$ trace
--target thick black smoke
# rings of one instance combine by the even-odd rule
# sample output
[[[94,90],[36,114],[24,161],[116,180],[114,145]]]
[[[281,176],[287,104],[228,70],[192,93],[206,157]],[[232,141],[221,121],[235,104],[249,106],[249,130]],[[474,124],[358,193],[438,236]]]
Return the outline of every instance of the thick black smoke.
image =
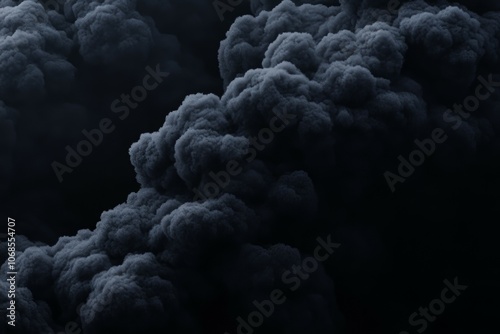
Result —
[[[18,259],[18,333],[56,333],[75,318],[79,304],[83,333],[137,332],[206,333],[236,333],[238,315],[244,318],[254,310],[252,301],[265,299],[273,289],[283,287],[282,274],[313,251],[317,237],[332,234],[343,246],[298,288],[255,333],[384,333],[408,330],[408,315],[440,295],[442,279],[456,277],[470,287],[426,333],[483,332],[491,325],[498,295],[494,289],[500,278],[498,267],[499,255],[491,228],[498,214],[500,103],[500,13],[497,5],[486,2],[402,1],[397,9],[389,11],[387,1],[340,1],[340,5],[292,3],[251,2],[256,15],[237,18],[219,48],[219,66],[225,89],[222,96],[201,93],[187,96],[179,108],[166,116],[164,125],[156,132],[143,134],[129,151],[141,188],[123,204],[103,213],[94,231],[82,230],[74,237],[62,237],[54,246],[22,246]],[[384,172],[398,170],[398,155],[406,156],[415,148],[414,139],[428,138],[434,128],[442,128],[449,138],[392,194],[384,178]],[[458,115],[451,121],[445,116],[449,108],[475,93],[479,77],[492,81],[490,95],[457,129]],[[287,126],[262,137],[263,132],[274,124]],[[229,176],[229,164],[239,166],[239,171]],[[141,57],[133,52],[118,57]],[[90,52],[91,61],[103,61]]]
[[[218,45],[231,21],[220,22],[210,0],[138,1],[134,0],[92,1],[32,0],[20,1],[0,0],[0,120],[2,135],[0,142],[2,192],[0,212],[17,217],[25,222],[24,231],[30,238],[54,242],[60,234],[73,234],[77,228],[91,227],[101,211],[122,201],[124,196],[136,188],[127,149],[141,133],[154,130],[164,119],[166,112],[177,107],[186,94],[194,92],[222,92],[222,84],[218,72],[216,52]],[[61,184],[51,164],[55,161],[65,164],[66,146],[75,147],[84,137],[81,131],[96,129],[103,118],[110,118],[116,126],[116,130],[104,138],[103,142],[70,173],[63,173]],[[114,113],[111,107],[113,101],[141,83],[146,74],[145,66],[156,67],[171,74],[135,109],[131,109],[128,117],[122,121],[122,112]],[[94,197],[93,204],[81,211],[81,198]]]

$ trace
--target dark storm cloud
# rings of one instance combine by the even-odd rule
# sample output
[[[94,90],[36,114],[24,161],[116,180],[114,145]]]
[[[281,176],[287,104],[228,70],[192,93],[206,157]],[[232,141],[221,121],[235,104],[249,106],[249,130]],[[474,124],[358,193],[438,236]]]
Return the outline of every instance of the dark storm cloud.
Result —
[[[156,132],[144,134],[129,150],[141,189],[129,195],[126,202],[103,214],[94,231],[82,230],[74,237],[62,237],[55,245],[22,249],[17,259],[24,269],[19,279],[18,331],[28,333],[60,331],[81,302],[81,326],[86,333],[168,330],[173,333],[213,333],[234,332],[237,317],[252,311],[252,300],[263,298],[281,284],[280,275],[312,251],[306,246],[319,235],[344,223],[345,207],[354,204],[358,219],[376,224],[369,209],[378,209],[362,201],[383,178],[381,173],[393,164],[393,158],[410,146],[414,138],[425,134],[441,121],[447,107],[470,90],[477,75],[493,73],[498,83],[500,26],[498,12],[476,14],[465,7],[442,2],[438,6],[422,1],[403,3],[397,13],[386,12],[380,22],[375,14],[385,6],[382,1],[342,1],[340,6],[305,4],[301,6],[287,0],[270,10],[236,19],[219,51],[220,70],[226,89],[221,97],[211,94],[188,95],[180,107],[166,116],[164,125]],[[340,319],[334,296],[332,273],[322,266],[262,327],[263,332],[312,333],[341,332]],[[471,147],[479,159],[494,155],[498,142],[499,118],[493,114],[500,106],[498,93],[466,121],[468,130],[460,132],[441,150],[432,166],[444,174],[450,164],[465,165],[471,161],[463,158]],[[193,187],[201,188],[210,182],[209,173],[222,170],[229,160],[241,161],[242,170],[217,197],[193,201]],[[252,138],[277,115],[294,115],[283,131],[250,162],[244,162]],[[366,249],[356,249],[351,258],[371,258],[375,263],[383,251],[377,234],[363,227]],[[375,294],[378,280],[361,272],[356,278],[362,292]],[[150,43],[143,33],[133,35],[142,23],[131,16],[127,27],[137,43]],[[344,227],[344,234],[355,240],[357,231]],[[85,1],[72,10],[89,12]],[[106,23],[108,10],[103,6],[100,20]],[[132,50],[122,57],[141,57]],[[441,164],[440,153],[449,158],[447,164]],[[264,10],[274,3],[261,2]],[[21,315],[30,314],[29,324]],[[90,60],[103,61],[89,54]]]

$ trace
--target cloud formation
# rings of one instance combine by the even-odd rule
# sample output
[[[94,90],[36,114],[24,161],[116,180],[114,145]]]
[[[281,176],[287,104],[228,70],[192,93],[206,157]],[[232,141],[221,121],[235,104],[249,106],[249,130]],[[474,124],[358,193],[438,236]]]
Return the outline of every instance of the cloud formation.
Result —
[[[131,0],[109,1],[48,1],[28,0],[22,1],[0,0],[0,111],[0,120],[3,136],[0,143],[2,190],[0,194],[5,206],[1,205],[1,212],[23,218],[27,227],[25,231],[31,238],[54,241],[59,233],[74,233],[75,227],[90,227],[89,219],[95,220],[102,210],[121,201],[124,195],[134,189],[133,170],[128,164],[127,148],[144,132],[152,130],[164,119],[166,112],[175,108],[186,94],[197,91],[220,92],[222,87],[216,66],[216,50],[228,24],[219,22],[208,1],[139,1]],[[64,160],[66,145],[72,146],[82,140],[81,131],[98,127],[101,119],[113,116],[111,105],[116,98],[141,82],[145,67],[158,65],[171,75],[170,79],[116,131],[111,139],[86,162],[84,167],[63,185],[59,185],[57,177],[51,167],[51,162]],[[94,207],[82,214],[75,193],[90,195],[100,189],[107,193]],[[40,197],[33,214],[27,214],[21,193],[30,193]],[[100,179],[104,163],[112,172]],[[55,218],[49,207],[63,214]],[[71,220],[75,226],[68,228],[66,220]],[[88,178],[95,178],[96,182],[89,183]]]
[[[83,333],[170,331],[174,333],[221,333],[236,329],[236,316],[252,312],[252,300],[266,298],[273,289],[280,287],[281,273],[307,256],[308,245],[324,232],[335,231],[358,245],[350,258],[375,266],[386,251],[376,230],[377,220],[389,215],[368,200],[397,155],[434,127],[451,128],[441,117],[448,107],[470,91],[478,74],[491,74],[495,82],[500,82],[500,11],[469,11],[467,2],[456,3],[415,1],[403,3],[396,13],[387,12],[383,1],[341,1],[341,5],[299,4],[286,0],[274,7],[274,2],[252,2],[256,14],[237,18],[219,48],[219,65],[225,88],[222,96],[200,93],[187,96],[178,109],[168,114],[160,130],[142,135],[129,151],[141,188],[122,204],[103,213],[95,230],[80,230],[75,236],[63,237],[53,246],[33,246],[19,249],[19,314],[24,315],[15,329],[24,333],[52,333],[62,330],[66,322],[71,321],[80,302]],[[113,16],[109,13],[126,13],[129,7],[121,0],[110,5],[81,2],[65,4],[65,16],[74,17],[80,55],[87,63],[111,63],[118,68],[126,59],[142,59],[155,34],[139,29],[148,25],[133,14]],[[323,266],[261,327],[262,332],[305,333],[343,332],[342,316],[338,308],[333,283],[334,273],[330,265]],[[453,134],[429,165],[440,175],[497,157],[500,96],[497,92]],[[252,139],[277,114],[288,113],[297,117],[250,163],[243,163]],[[201,188],[210,181],[209,172],[223,170],[229,160],[240,161],[243,168],[215,198],[193,201],[192,188]],[[352,295],[376,296],[378,278],[365,277],[362,270],[348,267],[360,289]],[[118,17],[124,29],[91,39],[93,23],[110,24]],[[348,209],[373,212],[378,218],[350,212],[352,220],[363,220],[359,229],[347,226],[345,215]],[[117,47],[115,38],[122,33],[128,37]],[[37,80],[24,88],[38,90]],[[34,79],[42,69],[33,69]]]

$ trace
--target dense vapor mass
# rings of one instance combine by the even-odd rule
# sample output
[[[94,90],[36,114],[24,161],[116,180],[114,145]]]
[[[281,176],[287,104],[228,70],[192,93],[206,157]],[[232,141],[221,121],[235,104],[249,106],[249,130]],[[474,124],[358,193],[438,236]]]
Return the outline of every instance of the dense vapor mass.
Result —
[[[130,147],[130,157],[141,188],[116,207],[103,213],[94,230],[81,230],[74,236],[60,238],[54,246],[30,245],[26,239],[18,255],[17,333],[58,333],[74,317],[79,304],[82,333],[107,333],[111,332],[236,333],[237,319],[254,311],[252,301],[265,299],[273,289],[283,286],[282,274],[311,254],[317,237],[331,234],[343,243],[340,251],[314,271],[255,333],[343,333],[347,328],[354,333],[385,333],[406,328],[392,327],[398,317],[404,322],[418,304],[406,297],[428,294],[422,281],[433,281],[413,265],[428,266],[438,282],[447,274],[485,263],[479,271],[487,280],[471,274],[477,290],[471,293],[472,305],[478,302],[485,286],[492,287],[500,277],[486,260],[498,261],[497,254],[473,225],[484,227],[486,202],[477,209],[455,190],[459,189],[481,199],[489,195],[474,187],[474,183],[500,185],[497,179],[482,179],[471,170],[494,176],[499,157],[500,105],[500,11],[491,2],[402,1],[397,11],[387,11],[387,1],[283,1],[251,1],[254,14],[237,18],[219,47],[218,60],[225,91],[221,96],[200,93],[187,96],[178,109],[168,113],[160,130],[144,134]],[[159,32],[138,29],[151,23],[131,15],[119,23],[127,28],[98,37],[110,40],[96,49],[85,13],[99,5],[78,1],[64,7],[76,24],[69,24],[56,12],[33,21],[56,20],[61,35],[79,32],[68,43],[80,42],[80,57],[89,62],[106,63],[119,67],[130,57],[141,59]],[[402,188],[397,199],[386,188],[383,172],[397,167],[397,156],[413,149],[413,139],[425,137],[438,126],[451,137]],[[489,78],[496,89],[457,129],[442,116],[455,103],[474,93],[478,77]],[[203,190],[233,160],[242,168],[213,196],[197,199],[193,189]],[[277,115],[287,127],[264,145],[258,135]],[[123,45],[125,51],[116,53],[114,33],[130,34],[133,46]],[[107,16],[108,11],[123,11],[128,1],[102,7],[102,23],[122,16]],[[64,57],[63,41],[51,48],[70,73],[74,68]],[[457,229],[455,219],[472,217],[476,212],[478,221]],[[458,322],[450,325],[449,332],[472,329]],[[249,152],[260,146],[256,159],[248,159]],[[488,326],[480,321],[473,326],[480,331]],[[36,82],[24,89],[39,91]],[[34,66],[33,77],[44,70]],[[0,107],[1,115],[15,115]],[[19,85],[27,74],[19,72]],[[0,308],[8,304],[2,294]],[[37,4],[26,1],[26,9]],[[161,4],[147,1],[153,7]]]
[[[59,234],[71,234],[79,227],[90,227],[89,220],[95,221],[103,210],[122,201],[124,194],[136,189],[133,179],[133,170],[128,162],[127,149],[140,133],[153,130],[165,118],[165,110],[176,108],[186,94],[199,91],[208,92],[220,92],[222,88],[216,64],[216,54],[218,43],[229,23],[220,24],[209,0],[183,1],[139,1],[131,0],[109,1],[21,1],[1,0],[0,5],[0,118],[2,133],[0,144],[2,189],[1,196],[3,204],[0,211],[25,220],[25,233],[31,238],[54,242]],[[105,138],[102,146],[70,173],[65,172],[61,184],[52,164],[55,160],[63,164],[67,155],[66,145],[73,147],[84,138],[81,131],[97,128],[102,118],[109,118],[118,125],[115,132]],[[136,108],[130,111],[130,117],[122,122],[111,108],[112,102],[123,94],[130,94],[131,89],[144,79],[146,66],[157,67],[171,75]],[[95,205],[84,211],[80,209],[80,199],[74,194],[79,194],[83,197],[95,196]],[[26,193],[38,200],[25,200]],[[26,205],[32,208],[28,214],[25,209]]]

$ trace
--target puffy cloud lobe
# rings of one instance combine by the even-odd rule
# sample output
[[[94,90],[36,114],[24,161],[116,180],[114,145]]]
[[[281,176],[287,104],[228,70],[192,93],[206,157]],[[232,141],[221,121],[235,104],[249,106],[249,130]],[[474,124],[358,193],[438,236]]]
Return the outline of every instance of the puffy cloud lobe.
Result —
[[[166,250],[165,255],[172,257],[172,261],[188,261],[188,259],[200,257],[206,249],[218,244],[239,244],[252,237],[259,225],[257,216],[241,201],[228,193],[218,198],[201,203],[185,203],[177,208],[161,220],[162,230],[166,237]]]
[[[410,47],[419,47],[425,50],[423,56],[420,60],[426,62],[427,71],[437,71],[444,80],[449,80],[453,75],[460,85],[471,84],[475,79],[476,67],[479,61],[485,54],[485,44],[487,36],[480,28],[480,24],[478,20],[457,7],[449,7],[436,14],[424,13],[414,15],[401,21],[401,30],[407,38]],[[459,73],[462,77],[455,77]],[[431,61],[431,67],[427,64]]]
[[[297,123],[301,116],[308,112],[306,105],[313,103],[320,98],[322,88],[318,83],[310,80],[292,64],[288,62],[284,62],[275,67],[248,71],[242,78],[235,79],[228,87],[222,100],[231,116],[233,121],[249,134],[254,134],[264,127],[268,127],[272,118],[276,116],[286,118],[287,126],[292,126]]]
[[[94,277],[93,284],[93,290],[88,297],[87,301],[81,310],[81,319],[84,324],[83,330],[88,332],[103,333],[110,330],[122,330],[128,332],[138,331],[145,328],[152,330],[165,327],[175,321],[174,312],[179,306],[175,290],[171,282],[166,279],[167,272],[161,264],[157,262],[154,255],[150,253],[129,255],[124,259],[123,264],[114,267]]]
[[[356,41],[357,47],[349,49],[354,50],[359,50],[359,54],[355,52],[351,59],[346,59],[349,64],[358,64],[367,68],[375,76],[390,79],[394,78],[400,74],[403,65],[405,52],[407,51],[407,47],[404,42],[405,40],[401,33],[395,28],[380,22],[370,24],[356,32]]]
[[[53,26],[49,17],[43,10],[42,4],[32,1],[24,1],[15,7],[0,7],[0,18],[3,23],[0,32],[2,38],[0,44],[0,99],[7,101],[19,101],[28,96],[32,99],[38,97],[43,97],[46,93],[46,82],[61,81],[62,86],[68,86],[73,80],[75,69],[66,59],[73,44],[71,40],[64,31],[60,31]]]
[[[85,60],[91,63],[101,63],[107,65],[111,64],[117,61],[122,62],[142,62],[148,58],[148,53],[151,49],[153,44],[153,38],[151,29],[138,13],[133,11],[131,7],[132,3],[127,1],[112,2],[111,4],[105,2],[94,7],[88,12],[83,15],[76,14],[77,18],[75,22],[75,26],[77,30],[77,39],[80,46],[80,52]]]
[[[187,97],[179,109],[170,113],[166,120],[164,125],[158,132],[143,135],[137,143],[133,144],[130,150],[132,162],[136,170],[138,181],[144,185],[152,185],[151,181],[162,177],[166,170],[173,171],[168,175],[179,174],[188,183],[190,173],[189,169],[193,168],[190,162],[200,164],[195,158],[200,158],[190,155],[188,145],[205,144],[192,134],[197,131],[205,137],[209,136],[216,140],[222,140],[222,138],[217,139],[217,133],[223,133],[227,131],[229,124],[221,109],[219,98],[214,95],[206,95],[198,94]],[[177,164],[175,171],[168,167]]]
[[[326,89],[330,90],[332,99],[336,103],[351,106],[362,105],[366,103],[366,101],[375,96],[376,80],[368,69],[360,66],[339,66],[335,64],[325,72],[329,80],[325,84]]]
[[[186,181],[192,180],[195,175],[199,175],[208,168],[214,170],[223,169],[222,161],[232,160],[233,157],[244,155],[240,153],[246,152],[245,148],[248,146],[248,141],[244,138],[229,135],[221,136],[216,133],[205,130],[187,130],[176,143],[175,150],[175,166],[181,178]],[[188,181],[188,185],[194,183]]]
[[[280,63],[286,61],[288,61],[304,72],[306,73],[315,71],[318,61],[317,57],[314,51],[315,44],[311,35],[306,33],[299,34],[297,33],[282,33],[268,48],[263,63],[263,67],[274,67]]]
[[[237,19],[227,34],[226,40],[222,41],[219,51],[219,59],[221,75],[226,86],[237,77],[242,75],[248,70],[260,67],[261,62],[269,45],[283,32],[309,33],[316,39],[318,35],[327,31],[340,11],[340,7],[303,4],[300,11],[290,0],[282,2],[270,12],[261,12],[257,17],[244,16]]]

